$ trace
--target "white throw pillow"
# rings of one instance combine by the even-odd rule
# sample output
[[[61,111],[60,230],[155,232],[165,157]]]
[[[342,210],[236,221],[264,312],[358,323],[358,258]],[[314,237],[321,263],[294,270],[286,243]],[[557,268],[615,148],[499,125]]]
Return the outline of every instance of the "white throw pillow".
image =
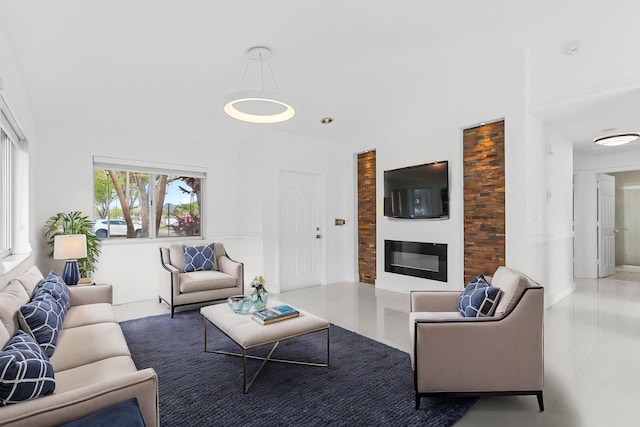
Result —
[[[499,288],[503,291],[498,304],[493,316],[499,317],[510,311],[514,306],[526,288],[528,283],[527,279],[516,272],[504,266],[499,266],[491,280],[491,285]]]

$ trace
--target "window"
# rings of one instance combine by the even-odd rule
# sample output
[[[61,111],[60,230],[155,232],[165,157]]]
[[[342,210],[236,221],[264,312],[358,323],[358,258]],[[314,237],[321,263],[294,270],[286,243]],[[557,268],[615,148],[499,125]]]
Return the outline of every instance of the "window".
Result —
[[[1,128],[0,131],[0,221],[0,258],[3,258],[10,254],[11,248],[11,230],[10,226],[11,222],[11,214],[10,210],[11,202],[11,142],[7,134]]]
[[[4,260],[0,267],[1,272],[5,267],[4,261],[12,255],[28,255],[31,251],[29,240],[29,197],[28,168],[29,162],[27,140],[13,113],[7,104],[4,94],[0,90],[0,260]],[[18,263],[21,259],[14,259]]]
[[[100,157],[94,157],[94,231],[99,238],[106,239],[148,238],[166,238],[202,235],[201,213],[203,204],[202,196],[205,179],[205,171],[192,168],[177,168],[168,166]]]

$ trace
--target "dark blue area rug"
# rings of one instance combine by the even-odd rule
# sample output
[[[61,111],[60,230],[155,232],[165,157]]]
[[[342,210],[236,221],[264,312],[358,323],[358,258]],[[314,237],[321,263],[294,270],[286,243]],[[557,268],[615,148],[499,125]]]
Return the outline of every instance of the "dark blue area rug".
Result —
[[[159,378],[160,419],[163,426],[272,426],[276,425],[335,426],[408,426],[417,425],[435,427],[451,426],[474,405],[476,398],[422,397],[420,409],[415,410],[412,373],[408,354],[337,326],[331,325],[331,364],[330,368],[294,365],[269,362],[264,368],[247,394],[242,394],[242,358],[204,352],[203,319],[198,310],[177,312],[174,319],[164,315],[121,322],[122,328],[137,368],[155,368]],[[320,332],[282,342],[271,357],[322,363],[326,361],[326,332]],[[209,323],[207,327],[209,349],[218,349],[238,353],[240,348]],[[258,369],[260,361],[248,361],[249,378]],[[271,347],[267,346],[250,353],[264,356]]]

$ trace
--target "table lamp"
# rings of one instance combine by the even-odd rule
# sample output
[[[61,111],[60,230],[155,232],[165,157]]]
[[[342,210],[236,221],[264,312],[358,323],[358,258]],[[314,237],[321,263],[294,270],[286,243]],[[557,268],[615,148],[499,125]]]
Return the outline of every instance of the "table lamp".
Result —
[[[62,259],[66,260],[62,278],[67,285],[77,285],[80,278],[78,263],[78,258],[87,258],[86,235],[82,234],[73,234],[71,235],[56,235],[54,238],[54,259]]]

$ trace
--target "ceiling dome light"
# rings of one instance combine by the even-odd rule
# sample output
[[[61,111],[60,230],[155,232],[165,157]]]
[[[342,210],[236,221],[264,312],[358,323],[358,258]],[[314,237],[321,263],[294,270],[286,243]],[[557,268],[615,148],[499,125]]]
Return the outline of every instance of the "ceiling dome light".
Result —
[[[606,146],[614,146],[623,145],[634,141],[640,138],[640,133],[636,132],[627,132],[621,133],[608,135],[599,137],[593,140],[596,144]]]
[[[224,110],[227,115],[238,120],[253,123],[267,124],[283,122],[292,118],[295,114],[295,110],[287,99],[280,94],[272,71],[268,61],[271,55],[270,50],[264,47],[254,47],[247,52],[250,59],[240,84],[240,87],[247,76],[247,72],[254,61],[259,68],[255,74],[259,74],[260,90],[249,90],[237,91],[226,98],[224,102]],[[275,91],[269,91],[265,90],[265,72],[264,68],[265,62],[270,72]]]
[[[329,124],[333,122],[334,120],[334,119],[330,117],[326,117],[322,119],[321,118],[321,123],[324,124]]]

